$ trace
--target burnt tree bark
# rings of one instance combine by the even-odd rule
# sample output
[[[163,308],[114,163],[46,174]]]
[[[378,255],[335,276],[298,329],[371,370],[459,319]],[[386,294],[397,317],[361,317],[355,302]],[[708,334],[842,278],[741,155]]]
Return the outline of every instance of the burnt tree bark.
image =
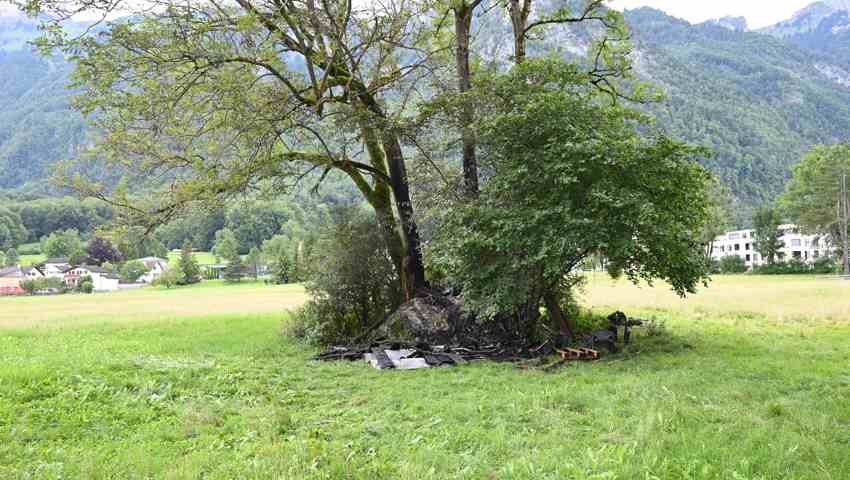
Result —
[[[564,313],[560,305],[560,298],[555,288],[550,288],[544,293],[543,298],[548,312],[559,330],[559,334],[563,337],[575,338],[576,327],[573,319],[567,317]]]

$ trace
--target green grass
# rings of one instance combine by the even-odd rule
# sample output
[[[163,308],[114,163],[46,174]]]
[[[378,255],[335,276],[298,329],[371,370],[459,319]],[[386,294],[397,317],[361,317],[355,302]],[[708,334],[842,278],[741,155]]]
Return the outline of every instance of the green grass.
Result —
[[[19,261],[22,266],[27,267],[44,261],[48,258],[42,254],[34,254],[32,255],[19,255]]]
[[[283,306],[296,304],[304,299],[300,288],[209,284],[192,289],[142,291],[90,296],[0,300],[0,478],[181,478],[602,479],[850,479],[850,321],[834,317],[848,308],[847,283],[806,278],[721,277],[710,289],[683,303],[661,288],[641,289],[593,277],[584,300],[603,312],[617,307],[666,322],[666,333],[638,339],[630,352],[592,364],[575,364],[551,374],[520,370],[506,364],[481,363],[448,369],[378,372],[360,363],[315,363],[307,360],[314,351],[279,335]],[[812,298],[835,304],[822,311]],[[48,309],[29,302],[57,301]]]
[[[216,261],[216,260],[214,255],[210,252],[199,252],[193,252],[193,255],[199,264],[205,265],[220,263]],[[179,261],[180,255],[180,251],[173,251],[168,253],[168,257],[169,263],[175,264]]]

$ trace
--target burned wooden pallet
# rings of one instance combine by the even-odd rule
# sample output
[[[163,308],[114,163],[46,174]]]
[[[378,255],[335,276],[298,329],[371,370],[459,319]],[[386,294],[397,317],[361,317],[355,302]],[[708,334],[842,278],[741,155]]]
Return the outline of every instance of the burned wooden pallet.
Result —
[[[598,360],[600,357],[600,353],[596,350],[585,348],[568,348],[564,349],[559,349],[555,350],[560,354],[562,360]]]

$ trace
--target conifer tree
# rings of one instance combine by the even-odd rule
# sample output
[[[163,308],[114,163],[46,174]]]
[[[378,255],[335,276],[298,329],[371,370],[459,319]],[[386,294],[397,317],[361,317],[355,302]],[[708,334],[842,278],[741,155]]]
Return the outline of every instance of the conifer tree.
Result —
[[[192,242],[188,239],[184,242],[179,263],[180,270],[183,274],[180,282],[179,283],[183,285],[188,285],[198,283],[201,281],[200,268],[193,254]]]

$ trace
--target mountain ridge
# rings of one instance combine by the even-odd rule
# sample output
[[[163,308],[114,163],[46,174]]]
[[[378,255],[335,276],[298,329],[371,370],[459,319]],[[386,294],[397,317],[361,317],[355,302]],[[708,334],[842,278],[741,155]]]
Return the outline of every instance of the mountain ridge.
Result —
[[[816,51],[791,39],[748,30],[740,18],[719,19],[694,25],[655,9],[645,7],[624,13],[633,31],[636,46],[635,67],[639,77],[662,86],[668,93],[667,102],[651,107],[659,127],[680,138],[709,147],[715,154],[704,163],[749,207],[771,199],[781,191],[793,165],[812,144],[834,142],[845,138],[850,129],[850,52]],[[85,141],[85,126],[81,115],[70,111],[70,92],[59,87],[66,82],[71,66],[60,59],[44,59],[24,48],[13,49],[23,34],[32,32],[26,23],[11,35],[0,17],[0,108],[5,108],[0,116],[0,188],[16,188],[29,182],[40,183],[49,173],[51,162],[71,156]],[[580,33],[564,29],[550,32],[535,46],[536,53],[555,52],[573,56],[582,54]],[[487,51],[504,48],[505,25],[495,24]],[[4,43],[4,35],[16,40]]]

